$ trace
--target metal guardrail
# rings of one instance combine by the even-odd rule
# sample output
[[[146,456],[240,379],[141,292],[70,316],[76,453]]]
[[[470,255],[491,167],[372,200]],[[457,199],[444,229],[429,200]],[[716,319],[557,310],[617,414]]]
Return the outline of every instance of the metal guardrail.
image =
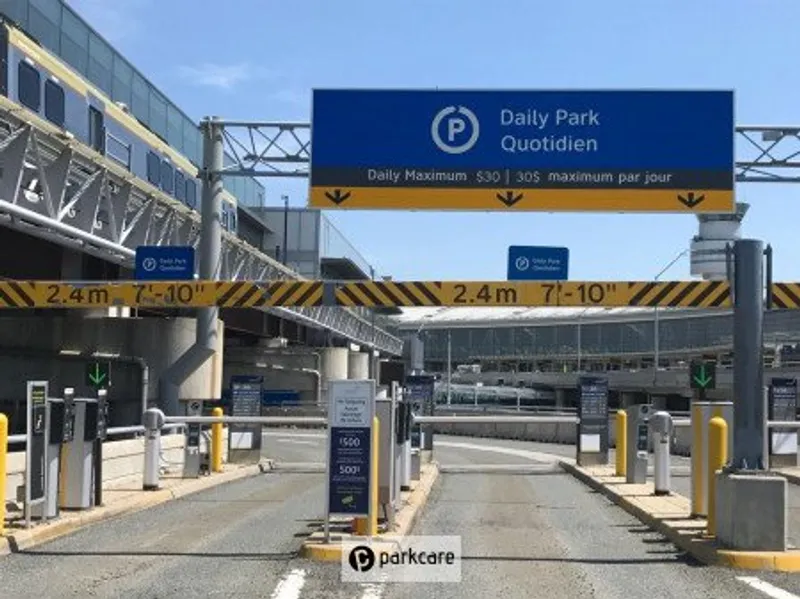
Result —
[[[112,427],[107,430],[107,436],[112,437],[129,434],[139,434],[143,435],[145,432],[145,427],[141,425],[136,426],[120,427]],[[8,445],[25,444],[27,440],[27,434],[16,434],[8,436]],[[186,427],[181,423],[167,423],[161,430],[177,430]]]
[[[252,416],[248,417],[242,416],[222,416],[218,417],[210,416],[167,416],[164,421],[168,423],[193,424],[213,424],[217,423],[230,424],[263,424],[267,425],[272,424],[316,424],[327,425],[327,418],[323,417],[302,417],[264,416],[258,417]]]
[[[267,417],[199,416],[170,416],[165,418],[165,424],[161,430],[179,430],[187,424],[212,424],[220,422],[224,424],[301,425],[315,424],[327,426],[327,417],[293,417],[271,416]],[[577,416],[534,416],[509,414],[508,416],[500,415],[414,416],[415,423],[428,424],[508,423],[533,424],[577,424],[579,420]],[[145,430],[144,426],[134,426],[109,428],[107,432],[109,437],[127,434],[144,434]],[[800,421],[767,421],[767,427],[800,430]],[[25,433],[8,436],[8,445],[25,444],[27,439]],[[691,418],[678,417],[673,419],[673,427],[691,427]]]

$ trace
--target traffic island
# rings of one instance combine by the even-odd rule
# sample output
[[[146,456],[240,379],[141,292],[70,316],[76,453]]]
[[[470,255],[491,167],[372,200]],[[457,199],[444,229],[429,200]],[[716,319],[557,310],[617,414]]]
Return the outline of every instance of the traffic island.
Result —
[[[676,546],[704,564],[722,566],[748,570],[788,572],[800,572],[800,551],[792,549],[780,551],[749,551],[725,549],[714,539],[706,536],[707,520],[701,517],[695,518],[690,517],[691,509],[690,499],[675,493],[664,496],[655,496],[653,483],[632,484],[626,483],[625,477],[615,476],[615,468],[608,466],[580,467],[565,461],[560,461],[560,467],[588,486],[599,492],[652,529],[665,537]],[[720,516],[720,525],[726,520],[723,512]]]
[[[164,476],[159,489],[151,491],[142,490],[141,477],[133,477],[123,486],[109,486],[104,488],[104,500],[102,506],[79,511],[70,511],[62,510],[57,518],[42,523],[34,521],[31,528],[25,528],[21,518],[7,523],[4,536],[0,536],[0,556],[26,550],[43,543],[51,541],[93,524],[154,507],[163,503],[227,483],[263,473],[269,467],[265,464],[241,466],[233,464],[226,464],[222,473],[194,479]]]
[[[437,462],[430,462],[420,466],[420,480],[411,482],[410,490],[401,493],[400,507],[395,511],[395,521],[392,529],[381,533],[368,541],[372,547],[381,546],[385,543],[387,547],[394,546],[396,540],[409,535],[419,518],[422,510],[439,475],[439,468]],[[335,562],[341,560],[343,545],[366,539],[362,536],[351,532],[352,519],[332,518],[330,525],[330,543],[325,543],[323,524],[321,522],[303,544],[301,553],[304,557],[317,561]]]

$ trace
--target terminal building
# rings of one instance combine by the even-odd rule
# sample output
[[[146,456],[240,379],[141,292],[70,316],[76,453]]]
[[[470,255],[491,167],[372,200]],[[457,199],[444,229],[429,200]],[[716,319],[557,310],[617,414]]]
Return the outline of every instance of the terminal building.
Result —
[[[0,162],[0,274],[4,279],[87,281],[132,280],[136,248],[145,245],[198,246],[202,137],[197,118],[191,118],[63,0],[9,0],[0,3],[2,22],[0,29]],[[111,426],[139,424],[143,407],[161,405],[164,384],[176,385],[181,399],[213,399],[224,396],[232,374],[264,376],[264,388],[305,403],[317,401],[328,379],[364,375],[379,359],[402,354],[402,341],[385,329],[386,313],[338,308],[281,308],[220,310],[216,350],[210,358],[186,359],[196,342],[194,311],[115,308],[87,310],[0,309],[0,410],[10,414],[12,432],[23,431],[25,381],[48,380],[53,396],[71,386],[78,397],[95,394],[88,372],[98,364],[110,370],[109,391]],[[222,280],[268,280],[307,277],[369,278],[374,270],[324,215],[312,210],[267,207],[265,186],[251,177],[224,177]],[[0,297],[0,302],[20,307],[19,299]],[[169,413],[182,408],[162,405]]]

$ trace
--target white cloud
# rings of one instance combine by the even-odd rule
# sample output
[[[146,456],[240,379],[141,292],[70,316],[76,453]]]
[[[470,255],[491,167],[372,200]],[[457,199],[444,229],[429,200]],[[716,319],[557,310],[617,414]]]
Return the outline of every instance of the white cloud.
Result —
[[[179,72],[181,76],[196,85],[214,87],[224,90],[230,90],[241,83],[258,79],[267,79],[275,77],[271,71],[245,63],[224,65],[213,63],[205,63],[195,66],[179,66]]]

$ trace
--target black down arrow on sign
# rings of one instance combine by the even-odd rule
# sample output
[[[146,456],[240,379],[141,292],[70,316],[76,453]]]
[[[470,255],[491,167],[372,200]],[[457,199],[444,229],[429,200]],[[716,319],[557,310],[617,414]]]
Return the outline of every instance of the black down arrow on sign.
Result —
[[[513,191],[508,191],[503,194],[500,193],[496,194],[497,199],[504,203],[508,207],[512,206],[524,198],[524,194],[522,193],[517,194]]]
[[[693,208],[703,202],[705,198],[702,194],[697,195],[693,192],[688,192],[685,196],[680,194],[678,196],[678,200],[688,208]]]
[[[344,192],[339,189],[337,189],[332,192],[325,192],[325,196],[331,201],[336,204],[339,205],[351,197],[351,192]]]

